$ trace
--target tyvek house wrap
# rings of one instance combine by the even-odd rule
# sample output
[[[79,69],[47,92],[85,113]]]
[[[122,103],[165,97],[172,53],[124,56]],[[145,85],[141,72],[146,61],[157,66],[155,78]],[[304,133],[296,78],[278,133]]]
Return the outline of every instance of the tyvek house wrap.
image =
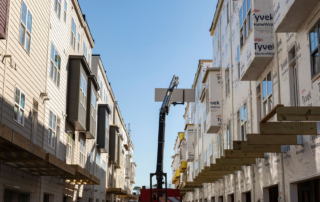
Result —
[[[273,26],[273,12],[272,1],[257,0],[253,1],[251,6],[252,16],[252,25],[253,27],[249,33],[248,37],[240,51],[240,74],[242,80],[256,80],[261,73],[265,65],[273,58],[274,54]],[[237,8],[241,8],[244,4],[240,4]],[[250,69],[247,68],[250,66]],[[238,14],[241,15],[241,13]]]
[[[188,125],[185,132],[186,134],[187,142],[187,146],[186,144],[187,148],[186,153],[187,161],[189,162],[193,162],[194,158],[194,135],[195,131],[194,129],[194,125]]]
[[[280,23],[284,18],[286,14],[294,2],[296,0],[285,0],[287,1],[279,0],[273,0],[274,14],[274,29],[275,31],[278,27]]]

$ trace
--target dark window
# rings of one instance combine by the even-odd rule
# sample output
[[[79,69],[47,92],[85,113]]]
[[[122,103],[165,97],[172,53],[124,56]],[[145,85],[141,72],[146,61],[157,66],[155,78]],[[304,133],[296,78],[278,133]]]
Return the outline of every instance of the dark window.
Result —
[[[246,195],[246,202],[251,202],[251,192],[247,192]]]
[[[319,190],[320,184],[320,180],[318,179],[314,180],[312,180],[303,182],[298,184],[298,201],[301,202],[316,202],[320,201],[320,188]]]
[[[4,201],[7,202],[16,202],[18,198],[18,202],[30,202],[30,193],[21,192],[16,190],[5,189]]]
[[[319,67],[319,30],[320,28],[318,24],[310,31],[309,35],[310,43],[311,65],[311,72],[312,76],[319,72],[320,68]]]
[[[269,201],[272,202],[278,202],[278,196],[279,198],[278,190],[278,186],[273,187],[269,188]]]
[[[44,202],[49,202],[50,200],[50,196],[48,194],[44,194],[43,201]],[[65,202],[65,201],[64,200],[64,202]]]

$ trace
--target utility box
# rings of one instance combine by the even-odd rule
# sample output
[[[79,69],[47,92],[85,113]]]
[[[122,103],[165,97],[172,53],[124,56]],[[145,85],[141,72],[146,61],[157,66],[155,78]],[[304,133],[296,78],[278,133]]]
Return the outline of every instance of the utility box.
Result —
[[[108,104],[99,104],[98,107],[98,122],[97,131],[98,129],[97,138],[97,148],[99,148],[101,153],[108,153],[109,151],[109,115],[111,112],[110,108]]]
[[[194,126],[193,124],[189,124],[188,126],[187,124],[185,135],[186,133],[186,147],[187,145],[186,154],[186,160],[189,162],[193,162],[194,158],[194,139],[195,131]]]
[[[119,145],[118,147],[119,137],[118,135],[119,131],[119,127],[115,125],[110,125],[109,138],[110,136],[109,147],[109,156],[110,163],[114,164],[118,164],[118,152]]]
[[[221,91],[220,87],[221,83],[221,79],[220,68],[208,68],[205,73],[205,75],[202,82],[205,83],[205,99],[204,97],[206,108],[206,119],[204,125],[205,123],[205,133],[217,133],[219,130],[221,126],[222,121],[221,118],[222,118],[221,113]]]

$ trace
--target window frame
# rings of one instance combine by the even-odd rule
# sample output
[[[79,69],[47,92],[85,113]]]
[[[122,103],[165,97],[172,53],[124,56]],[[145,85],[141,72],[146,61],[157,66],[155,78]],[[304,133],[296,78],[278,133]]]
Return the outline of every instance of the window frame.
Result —
[[[80,147],[79,154],[80,152],[79,159],[80,157],[79,162],[82,167],[86,166],[85,165],[86,155],[86,141],[81,138],[80,139]]]
[[[230,93],[230,72],[229,63],[225,71],[225,85],[226,93],[226,97],[228,97]]]
[[[77,26],[74,20],[74,18],[72,18],[71,27],[71,44],[74,50],[75,50],[76,36],[77,31],[75,30],[77,30]]]
[[[320,35],[319,31],[320,27],[320,21],[319,19],[311,29],[310,29],[308,33],[309,33],[308,38],[309,36],[309,42],[310,50],[309,48],[310,54],[310,58],[311,70],[310,68],[311,74],[311,78],[317,77],[319,74],[320,70],[320,62],[319,58],[320,44]],[[316,35],[317,43],[318,41],[316,48],[315,46],[314,50],[311,50],[311,38],[310,34],[311,34],[313,30],[315,30],[316,28],[317,37]],[[318,59],[317,64],[314,64],[313,55],[316,55],[314,54],[318,54]],[[315,65],[317,65],[319,70],[319,71],[315,72]]]
[[[49,110],[49,123],[48,127],[49,131],[48,136],[48,144],[51,148],[55,149],[56,148],[57,132],[58,118],[56,114],[51,110]],[[54,117],[55,119],[55,126],[54,123]],[[54,133],[54,137],[53,135]]]
[[[67,134],[67,138],[66,151],[66,156],[70,161],[72,158],[72,146],[73,134],[70,132],[65,133]]]
[[[55,0],[54,6],[54,10],[59,20],[61,18],[61,14],[62,0]]]
[[[227,136],[227,149],[232,149],[231,142],[231,123],[232,122],[228,121],[227,126],[227,132],[226,130]]]
[[[93,90],[91,92],[91,105],[89,106],[93,107],[91,109],[91,115],[94,120],[95,120],[96,114],[95,110],[96,112],[96,107],[97,101],[96,96]],[[94,101],[95,103],[92,102]]]
[[[244,0],[242,3],[242,5],[239,11],[239,19],[240,19],[239,23],[240,29],[240,50],[243,47],[253,27],[252,24],[252,4],[251,0]],[[250,8],[248,8],[248,2],[250,2]],[[244,8],[245,6],[245,10],[244,12]],[[244,15],[245,13],[245,17]]]
[[[246,138],[247,130],[247,126],[248,112],[247,103],[245,103],[241,106],[240,115],[240,137],[242,141],[244,141],[248,138]]]
[[[51,43],[51,47],[50,62],[50,67],[49,76],[56,85],[58,87],[60,87],[61,71],[61,57],[59,53],[53,43]],[[56,60],[56,54],[57,52],[58,60],[58,61],[53,61],[52,58],[53,60],[52,55],[54,58],[54,60]],[[57,62],[57,66],[55,63]],[[52,71],[55,70],[55,72]],[[56,73],[55,74],[55,75],[52,74]],[[54,53],[51,52],[53,51]]]
[[[67,7],[68,5],[67,0],[65,0],[64,11],[64,22],[66,22],[67,16]]]
[[[86,109],[87,97],[87,82],[85,78],[85,75],[84,77],[82,73],[81,72],[80,79],[80,94],[79,92],[80,96],[79,94],[80,98],[80,103],[84,108],[85,109]],[[86,88],[84,89],[83,90],[84,86],[83,86],[84,84]]]
[[[261,98],[262,103],[261,108],[263,111],[262,115],[264,116],[262,118],[266,116],[271,110],[273,107],[273,102],[272,97],[273,92],[272,81],[272,77],[271,70],[262,80],[262,94]],[[267,81],[269,74],[270,76],[271,88],[271,92],[272,93],[268,94],[269,89],[268,88],[268,79]],[[266,92],[267,94],[265,98],[264,97],[264,89],[263,82],[266,81]],[[265,110],[265,106],[264,104],[266,101],[267,110]]]
[[[24,127],[25,119],[25,115],[24,117],[25,112],[26,96],[24,92],[16,85],[15,88],[14,101],[13,114],[13,120],[19,124],[20,125]],[[19,91],[19,102],[20,103],[16,102],[16,98],[17,88]],[[17,107],[17,119],[15,119],[15,115],[14,114],[15,114],[14,110],[15,112],[15,107]],[[21,98],[23,94],[24,96],[24,102],[22,107],[22,100]],[[22,110],[23,114],[21,115],[20,113]],[[19,121],[21,117],[21,124]]]
[[[33,21],[31,12],[25,2],[22,0],[21,12],[20,21],[19,41],[19,42],[27,53],[30,54],[31,47],[32,31],[32,21]],[[24,23],[22,17],[23,13],[23,9],[24,5],[26,8],[26,12],[25,21]],[[28,26],[29,20],[32,20],[31,21],[31,26],[29,31]],[[29,40],[27,40],[27,35],[29,38]],[[31,19],[30,19],[29,18],[29,14],[31,17]],[[23,34],[22,36],[20,35]]]

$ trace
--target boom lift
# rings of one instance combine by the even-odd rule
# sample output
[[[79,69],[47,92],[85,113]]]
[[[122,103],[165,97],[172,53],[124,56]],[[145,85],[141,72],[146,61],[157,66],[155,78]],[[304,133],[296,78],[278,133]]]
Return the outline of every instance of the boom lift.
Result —
[[[172,102],[173,90],[178,86],[179,82],[179,78],[174,75],[168,89],[167,90],[165,95],[160,109],[159,118],[158,144],[157,157],[156,172],[150,174],[150,190],[144,189],[141,190],[140,201],[143,202],[147,202],[150,198],[150,202],[167,201],[167,197],[173,197],[179,201],[180,193],[179,189],[167,189],[167,174],[163,172],[163,157],[164,153],[165,133],[165,123],[166,117],[169,113],[170,108],[171,104],[185,104],[183,103]],[[157,189],[152,189],[152,176],[156,176],[157,184]],[[163,184],[165,184],[165,189],[163,189]],[[163,178],[165,178],[165,182],[163,182]]]

